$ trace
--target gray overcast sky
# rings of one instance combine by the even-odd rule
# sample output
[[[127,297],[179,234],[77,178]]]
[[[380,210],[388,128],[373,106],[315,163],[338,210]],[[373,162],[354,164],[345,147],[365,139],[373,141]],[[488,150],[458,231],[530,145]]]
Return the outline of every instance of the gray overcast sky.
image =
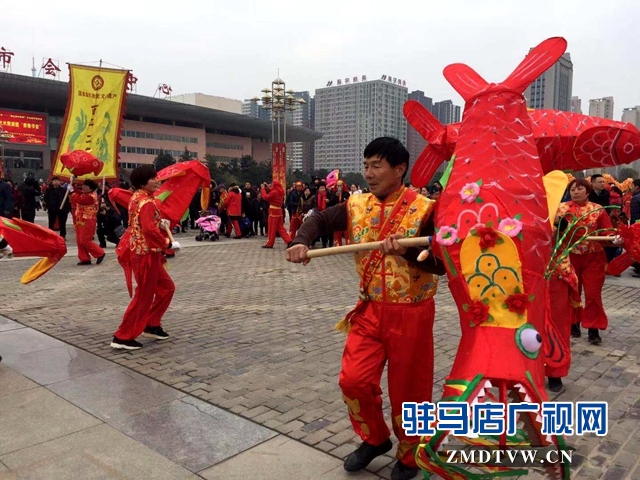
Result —
[[[277,68],[289,89],[314,91],[333,79],[365,75],[371,80],[385,74],[406,80],[410,91],[418,89],[437,100],[450,98],[462,106],[462,100],[442,77],[442,70],[448,63],[467,63],[489,81],[503,81],[533,45],[550,36],[565,36],[574,66],[573,94],[582,98],[585,114],[591,97],[615,96],[615,119],[619,119],[623,108],[640,104],[640,2],[629,0],[538,0],[534,1],[462,0],[368,0],[278,1],[238,0],[126,1],[14,0],[3,6],[0,45],[15,52],[13,73],[30,74],[31,58],[35,54],[37,69],[43,57],[53,57],[62,63],[84,63],[100,60],[131,69],[139,79],[138,93],[152,96],[159,83],[171,84],[174,94],[198,92],[239,99],[254,97],[277,76]],[[69,78],[65,66],[63,80]]]

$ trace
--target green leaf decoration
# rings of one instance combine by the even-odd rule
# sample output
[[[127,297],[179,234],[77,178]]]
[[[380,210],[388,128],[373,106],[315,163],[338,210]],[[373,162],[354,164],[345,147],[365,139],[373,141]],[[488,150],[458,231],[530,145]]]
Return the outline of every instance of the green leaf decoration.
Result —
[[[482,302],[484,305],[488,305],[489,304],[489,300],[488,298],[484,298],[483,297]]]
[[[523,214],[518,214],[514,216],[514,219],[519,220],[522,218]]]
[[[460,238],[457,238],[455,242],[456,243],[460,243],[461,239],[460,241]]]
[[[455,162],[455,155],[452,155],[452,156],[447,165],[444,173],[442,177],[441,177],[439,181],[443,188],[444,189],[446,188]]]
[[[490,222],[487,222],[485,226],[491,228],[493,228],[493,224],[494,225],[492,221],[488,221]]]
[[[534,298],[535,300],[535,295],[529,295],[528,300],[531,302],[533,302]]]
[[[451,228],[457,229],[459,227],[455,224],[451,225]]]
[[[476,182],[478,186],[482,186],[483,184],[483,182],[481,178],[480,180],[479,180]]]
[[[502,308],[508,310],[509,307],[507,303],[503,303],[502,306]]]
[[[463,304],[463,306],[462,307],[464,312],[468,312],[470,305],[468,304]]]
[[[477,197],[475,201],[475,202],[479,204],[484,202],[483,201],[480,197]]]
[[[523,236],[521,231],[517,236],[516,238],[517,238],[522,241],[523,241]]]
[[[475,229],[471,229],[469,232],[470,235],[474,236],[478,236],[477,231]]]
[[[498,237],[496,241],[496,244],[500,245],[504,243],[504,240],[500,237]]]
[[[494,317],[491,315],[489,315],[487,320],[488,322],[492,322],[494,321]]]
[[[522,293],[522,292],[519,286],[516,286],[514,290],[515,295],[516,294],[518,294]]]
[[[476,326],[473,321],[470,321],[470,327],[472,327],[472,328]]]

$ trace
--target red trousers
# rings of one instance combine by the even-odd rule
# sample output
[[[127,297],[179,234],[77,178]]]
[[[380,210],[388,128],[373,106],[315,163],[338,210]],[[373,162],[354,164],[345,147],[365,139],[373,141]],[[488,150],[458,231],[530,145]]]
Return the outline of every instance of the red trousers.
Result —
[[[581,295],[584,288],[585,300],[584,308],[579,308],[574,323],[581,323],[584,328],[592,328],[601,330],[605,330],[608,325],[608,319],[606,315],[602,301],[602,291],[606,276],[607,260],[605,251],[583,254],[570,254],[570,261],[576,272],[579,284],[578,287]]]
[[[230,235],[232,230],[232,226],[235,232],[235,236],[237,237],[241,237],[242,233],[239,224],[240,223],[236,220],[228,220],[226,227],[226,235]]]
[[[354,315],[351,320],[352,327],[346,341],[339,382],[354,430],[366,442],[378,446],[389,438],[390,432],[384,420],[380,382],[385,365],[388,361],[388,382],[393,430],[399,441],[396,457],[406,465],[415,466],[413,448],[420,440],[419,436],[407,437],[402,428],[402,402],[431,402],[432,396],[434,362],[433,329],[435,306],[433,298],[422,302],[411,304],[399,304],[376,302],[367,302],[361,312]]]
[[[568,376],[571,360],[571,351],[570,347],[571,329],[571,325],[577,314],[577,309],[573,305],[572,297],[574,292],[567,282],[554,276],[549,281],[549,285],[548,289],[550,308],[550,316],[549,320],[552,322],[563,350],[568,357],[565,363],[559,367],[545,366],[545,376],[560,378]]]
[[[300,214],[294,214],[291,218],[289,235],[291,239],[294,239],[298,230],[302,223],[302,218]]]
[[[77,223],[74,225],[76,234],[76,240],[78,251],[78,257],[80,261],[90,261],[91,257],[98,258],[104,255],[104,250],[96,244],[92,240],[96,232],[96,220],[84,220],[84,226]]]
[[[268,220],[268,240],[266,244],[267,247],[273,247],[275,243],[276,237],[276,233],[280,235],[284,242],[288,245],[292,241],[284,226],[283,216],[275,216],[269,215]]]
[[[344,237],[346,245],[348,242],[347,232],[345,231],[336,231],[333,236],[334,242],[334,246],[342,246],[342,240]]]
[[[123,317],[122,323],[115,335],[119,340],[132,340],[138,337],[147,326],[160,326],[162,317],[170,305],[175,290],[175,286],[164,266],[162,253],[153,253],[145,255],[131,255],[131,259],[133,274],[137,284],[134,295]]]

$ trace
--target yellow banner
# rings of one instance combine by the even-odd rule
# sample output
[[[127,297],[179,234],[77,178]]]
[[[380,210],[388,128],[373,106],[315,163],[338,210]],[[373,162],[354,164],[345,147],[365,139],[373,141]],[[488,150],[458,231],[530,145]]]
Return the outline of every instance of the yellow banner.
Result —
[[[88,150],[105,164],[103,170],[96,176],[92,173],[78,178],[82,179],[117,179],[120,131],[126,91],[126,82],[129,71],[74,65],[70,65],[69,98],[55,159],[52,165],[52,176],[70,177],[70,173],[62,164],[60,160],[61,155],[75,150]]]

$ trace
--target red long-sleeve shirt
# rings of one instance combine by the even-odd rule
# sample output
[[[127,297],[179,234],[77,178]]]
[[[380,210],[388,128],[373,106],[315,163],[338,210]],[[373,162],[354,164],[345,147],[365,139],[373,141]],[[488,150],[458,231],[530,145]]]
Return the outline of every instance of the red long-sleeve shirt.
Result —
[[[229,191],[221,207],[222,209],[226,209],[229,216],[242,216],[242,199],[241,194],[233,190],[229,190]]]

